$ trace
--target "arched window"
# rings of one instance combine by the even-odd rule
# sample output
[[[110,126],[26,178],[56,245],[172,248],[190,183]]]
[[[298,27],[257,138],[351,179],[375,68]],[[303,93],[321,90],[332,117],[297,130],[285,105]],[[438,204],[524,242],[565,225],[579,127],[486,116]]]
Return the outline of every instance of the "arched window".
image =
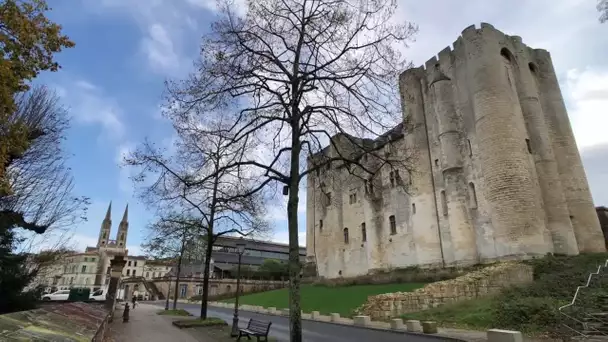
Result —
[[[415,203],[412,203],[412,214],[415,214],[416,212],[416,207]]]
[[[441,200],[442,212],[443,216],[447,216],[448,215],[448,211],[447,200],[446,195],[444,190],[442,190],[441,193]]]
[[[124,240],[124,233],[121,233],[120,238],[120,240]]]
[[[390,234],[393,235],[397,234],[397,230],[395,217],[396,216],[393,215],[389,216]]]
[[[537,68],[535,64],[531,63],[528,64],[530,70],[533,75],[536,75],[537,73]]]
[[[512,63],[514,59],[512,53],[506,48],[502,48],[500,51],[501,56],[506,60],[506,62]]]
[[[362,240],[364,243],[366,240],[366,226],[365,222],[361,224],[361,228]]]
[[[470,204],[471,208],[477,208],[477,199],[475,186],[473,182],[471,182],[470,181],[469,186]]]
[[[344,243],[348,244],[349,242],[349,235],[348,228],[344,228],[343,232],[344,236]]]
[[[102,239],[105,239],[107,234],[106,231],[103,231],[102,234]]]

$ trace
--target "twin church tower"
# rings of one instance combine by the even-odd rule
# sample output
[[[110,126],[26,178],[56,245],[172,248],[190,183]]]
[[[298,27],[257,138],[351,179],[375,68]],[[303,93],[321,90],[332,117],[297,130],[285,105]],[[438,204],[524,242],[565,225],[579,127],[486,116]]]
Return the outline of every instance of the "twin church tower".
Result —
[[[109,206],[106,213],[105,217],[102,223],[98,239],[97,248],[107,247],[111,247],[120,249],[124,249],[126,245],[127,238],[129,225],[128,220],[128,203],[125,209],[122,219],[119,224],[118,232],[115,240],[111,240],[110,237],[112,223],[111,218],[112,203],[110,202]]]

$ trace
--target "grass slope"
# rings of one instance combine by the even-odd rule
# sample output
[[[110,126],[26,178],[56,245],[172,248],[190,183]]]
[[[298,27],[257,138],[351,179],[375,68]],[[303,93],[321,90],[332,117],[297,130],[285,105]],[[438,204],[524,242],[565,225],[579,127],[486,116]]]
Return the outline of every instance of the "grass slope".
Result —
[[[301,288],[301,307],[304,312],[318,311],[323,314],[338,313],[343,317],[349,317],[353,315],[353,310],[360,306],[366,301],[368,296],[386,293],[399,292],[408,292],[425,285],[422,283],[406,283],[402,284],[362,285],[339,287],[330,287],[315,285],[304,284]],[[288,289],[280,289],[271,291],[243,296],[239,298],[239,304],[254,305],[267,307],[288,308]],[[224,301],[233,303],[235,299],[229,299]]]

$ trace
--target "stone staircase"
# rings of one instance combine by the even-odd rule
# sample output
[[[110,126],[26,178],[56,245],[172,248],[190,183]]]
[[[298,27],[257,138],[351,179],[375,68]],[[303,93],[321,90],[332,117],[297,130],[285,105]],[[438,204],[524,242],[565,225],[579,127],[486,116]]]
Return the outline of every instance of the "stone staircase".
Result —
[[[571,303],[563,306],[558,309],[564,321],[563,326],[573,335],[575,340],[594,341],[608,341],[608,292],[604,286],[604,277],[608,272],[608,259],[604,264],[599,266],[595,272],[590,273],[585,284],[577,287],[576,291]],[[590,298],[585,298],[585,296],[594,293],[596,294]],[[588,301],[592,299],[592,303]]]
[[[606,336],[608,339],[608,294],[606,295],[602,295],[598,297],[599,305],[603,309],[599,312],[592,312],[586,313],[582,320],[582,321],[586,323],[586,330],[582,330],[582,334],[589,336]]]

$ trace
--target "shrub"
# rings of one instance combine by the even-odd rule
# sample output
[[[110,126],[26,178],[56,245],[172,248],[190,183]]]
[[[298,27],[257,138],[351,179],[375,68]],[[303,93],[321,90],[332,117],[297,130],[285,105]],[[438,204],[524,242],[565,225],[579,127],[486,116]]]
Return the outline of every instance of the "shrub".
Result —
[[[210,317],[204,320],[200,319],[178,320],[174,321],[172,324],[180,328],[201,327],[220,326],[224,326],[228,324],[225,321],[219,318],[214,317]]]

